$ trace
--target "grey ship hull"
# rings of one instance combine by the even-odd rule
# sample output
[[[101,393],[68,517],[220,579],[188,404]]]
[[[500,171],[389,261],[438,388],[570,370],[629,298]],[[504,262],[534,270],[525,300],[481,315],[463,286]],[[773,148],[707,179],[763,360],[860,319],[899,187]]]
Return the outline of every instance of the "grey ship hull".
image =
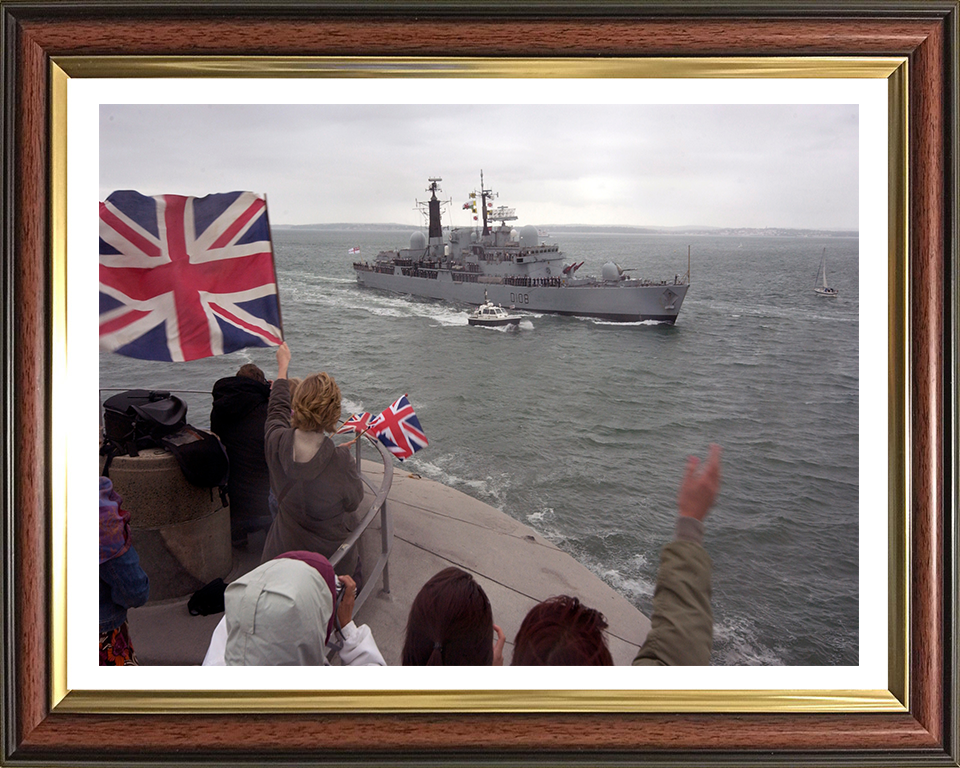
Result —
[[[591,280],[568,280],[564,286],[531,286],[502,284],[497,277],[484,277],[484,282],[455,282],[452,271],[445,269],[436,270],[436,277],[404,276],[398,266],[393,273],[361,268],[355,269],[359,286],[393,292],[473,305],[481,305],[487,299],[504,307],[565,315],[593,317],[619,322],[653,321],[674,324],[689,285],[668,283],[649,284],[628,280],[613,285]]]

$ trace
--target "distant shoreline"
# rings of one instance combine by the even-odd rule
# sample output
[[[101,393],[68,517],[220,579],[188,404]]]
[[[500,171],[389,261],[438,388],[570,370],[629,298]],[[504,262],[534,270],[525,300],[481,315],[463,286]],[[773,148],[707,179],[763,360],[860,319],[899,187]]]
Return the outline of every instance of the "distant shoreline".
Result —
[[[759,228],[731,228],[694,226],[684,227],[654,227],[578,225],[547,225],[539,228],[552,234],[557,233],[664,235],[744,237],[859,237],[859,231],[787,228],[781,227]],[[359,231],[391,231],[407,232],[418,228],[409,225],[391,224],[332,223],[328,224],[282,225],[273,224],[272,228],[277,230],[334,231],[354,232]]]

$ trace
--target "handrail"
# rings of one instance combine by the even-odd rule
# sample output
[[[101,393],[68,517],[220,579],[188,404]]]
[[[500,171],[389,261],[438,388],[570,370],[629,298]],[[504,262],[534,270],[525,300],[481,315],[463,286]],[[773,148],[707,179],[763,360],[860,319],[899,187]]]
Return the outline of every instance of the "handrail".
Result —
[[[369,440],[379,451],[383,464],[383,478],[374,500],[366,514],[358,526],[329,559],[332,565],[336,565],[357,542],[379,513],[381,517],[381,550],[379,558],[371,570],[363,575],[364,583],[355,600],[354,612],[357,612],[369,596],[381,575],[384,593],[390,593],[388,562],[393,543],[393,523],[388,511],[387,498],[392,485],[393,467],[392,456],[379,441]],[[361,440],[357,440],[356,456],[357,468],[364,483],[372,490],[374,485],[361,471],[361,457],[360,450]]]
[[[388,511],[387,498],[392,485],[393,468],[392,456],[381,443],[368,437],[370,441],[379,452],[383,463],[383,478],[370,508],[358,526],[338,548],[328,560],[335,567],[351,547],[355,546],[363,534],[380,513],[381,517],[381,553],[372,569],[363,576],[364,583],[355,600],[354,611],[358,611],[371,593],[381,574],[383,592],[390,594],[388,561],[393,545],[393,523]],[[361,464],[361,439],[356,442],[356,457],[357,469],[363,483],[373,491],[374,486],[371,480],[362,473]],[[192,394],[212,394],[207,390],[163,389],[156,390]],[[128,391],[128,388],[100,388],[100,400],[102,405],[102,392],[120,392]]]

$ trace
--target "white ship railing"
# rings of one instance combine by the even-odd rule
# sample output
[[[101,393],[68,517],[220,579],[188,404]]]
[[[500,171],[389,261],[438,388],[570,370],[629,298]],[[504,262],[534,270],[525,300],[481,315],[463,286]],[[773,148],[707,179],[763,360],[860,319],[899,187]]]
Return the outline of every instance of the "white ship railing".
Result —
[[[354,611],[358,611],[376,586],[378,579],[382,576],[382,589],[385,594],[390,592],[388,563],[394,540],[393,520],[389,513],[387,501],[392,484],[393,472],[392,456],[379,441],[369,439],[370,443],[376,448],[383,466],[383,476],[379,486],[375,486],[371,479],[362,472],[361,451],[362,440],[356,441],[356,460],[358,472],[365,487],[376,495],[366,514],[352,534],[343,542],[329,559],[330,563],[335,567],[351,547],[357,544],[361,536],[380,515],[381,542],[379,557],[370,569],[366,563],[363,564],[363,585],[355,600]],[[153,391],[169,392],[175,394],[212,395],[211,391],[178,389],[154,387]],[[103,427],[103,409],[104,393],[117,393],[129,391],[130,388],[100,388],[100,426]]]

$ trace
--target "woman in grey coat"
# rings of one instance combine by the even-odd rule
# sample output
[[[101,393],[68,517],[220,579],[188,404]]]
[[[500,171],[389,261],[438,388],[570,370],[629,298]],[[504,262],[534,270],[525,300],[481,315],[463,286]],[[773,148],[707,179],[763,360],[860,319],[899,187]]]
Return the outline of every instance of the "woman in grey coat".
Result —
[[[265,451],[272,491],[279,504],[279,510],[267,534],[261,561],[266,562],[287,551],[302,550],[316,552],[329,558],[353,531],[369,504],[362,505],[364,491],[353,454],[347,447],[337,447],[326,433],[335,433],[340,415],[341,392],[332,377],[325,373],[308,375],[298,386],[292,404],[287,373],[292,353],[284,342],[277,350],[278,374],[272,385],[265,428]],[[357,563],[355,546],[336,566],[337,573],[354,574]]]

